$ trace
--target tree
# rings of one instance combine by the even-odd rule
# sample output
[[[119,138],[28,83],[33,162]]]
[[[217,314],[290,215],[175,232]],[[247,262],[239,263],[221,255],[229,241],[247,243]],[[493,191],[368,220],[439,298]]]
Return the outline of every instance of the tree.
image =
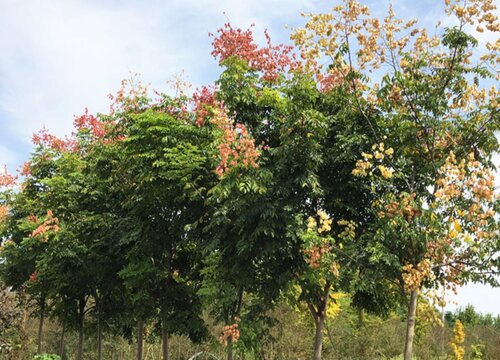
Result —
[[[495,6],[491,0],[462,4],[446,2],[446,13],[457,16],[458,26],[444,29],[441,37],[428,37],[426,29],[416,28],[416,19],[405,22],[396,18],[392,8],[384,21],[371,17],[368,8],[354,1],[346,1],[328,14],[312,15],[305,28],[296,30],[293,36],[307,67],[326,88],[347,87],[347,98],[352,107],[358,109],[372,130],[372,151],[366,150],[353,173],[370,177],[374,194],[378,199],[373,203],[374,215],[380,220],[370,231],[365,262],[377,268],[370,274],[382,273],[385,280],[397,282],[409,297],[407,334],[404,357],[411,360],[417,298],[422,286],[433,287],[440,283],[464,282],[468,279],[495,282],[490,274],[498,271],[497,264],[489,258],[499,250],[495,240],[498,236],[493,213],[498,206],[495,202],[491,178],[491,153],[498,148],[494,133],[498,128],[498,92],[494,86],[487,92],[481,79],[498,76],[494,67],[498,54],[498,43],[488,43],[480,58],[473,55],[472,49],[477,46],[477,41],[466,33],[466,24],[477,26],[478,31],[498,31],[498,21],[493,13]],[[319,61],[324,57],[331,60],[325,67]],[[470,207],[480,217],[467,216]],[[488,233],[486,237],[472,235],[478,231]],[[480,242],[485,251],[477,250]],[[457,179],[459,189],[452,184]],[[456,230],[451,236],[450,226]]]
[[[29,291],[39,294],[40,322],[40,345],[43,321],[47,305],[62,325],[61,340],[61,353],[63,348],[65,330],[68,325],[79,330],[78,359],[83,357],[84,317],[92,309],[97,318],[98,338],[98,357],[101,357],[102,318],[104,310],[103,295],[112,303],[110,297],[119,285],[116,268],[117,261],[109,261],[109,257],[116,260],[117,243],[109,235],[110,222],[113,218],[110,208],[116,207],[116,202],[97,172],[92,173],[91,154],[97,142],[105,142],[110,124],[86,113],[75,119],[75,132],[70,138],[60,139],[43,130],[32,137],[37,149],[23,170],[25,178],[21,186],[21,191],[12,196],[11,226],[9,236],[23,239],[16,242],[5,253],[4,274],[9,278],[13,277],[12,271],[20,267],[19,261],[25,262],[32,271],[28,284]]]
[[[34,156],[39,160],[39,166],[30,171],[29,182],[23,184],[25,190],[20,193],[13,191],[13,187],[17,186],[17,177],[14,177],[6,172],[2,175],[0,185],[8,189],[2,193],[2,207],[5,212],[0,226],[2,242],[2,251],[1,274],[5,284],[16,290],[26,289],[29,298],[28,302],[34,303],[40,319],[39,323],[37,345],[37,353],[40,354],[42,349],[42,338],[44,321],[47,311],[48,284],[46,279],[39,270],[39,262],[47,250],[49,240],[54,238],[55,234],[59,229],[58,220],[53,214],[51,210],[46,208],[46,189],[41,181],[42,178],[53,171],[53,166],[48,153],[44,155],[40,152]]]
[[[238,290],[271,299],[294,283],[302,286],[301,300],[307,302],[318,329],[315,352],[320,356],[326,306],[334,285],[348,287],[347,276],[338,281],[339,263],[348,264],[353,261],[348,254],[349,246],[343,251],[336,246],[326,245],[322,248],[330,258],[320,274],[309,261],[319,244],[304,232],[304,222],[311,216],[317,216],[318,212],[328,217],[326,211],[334,217],[333,234],[345,234],[345,225],[353,219],[364,222],[363,210],[369,202],[369,195],[363,182],[353,176],[351,171],[356,162],[358,149],[366,140],[368,129],[357,109],[348,108],[344,111],[344,89],[323,92],[316,80],[291,53],[292,48],[283,45],[273,46],[267,33],[267,47],[258,47],[254,42],[251,30],[234,29],[227,23],[215,39],[213,53],[219,60],[224,69],[217,83],[218,87],[207,96],[208,89],[204,89],[199,124],[213,123],[224,129],[228,143],[221,144],[221,179],[212,192],[215,209],[212,226],[218,237],[217,249],[221,252],[217,257],[221,263],[219,274],[229,270],[233,307],[239,311]],[[220,112],[230,119],[219,124]],[[233,128],[240,131],[235,134],[231,132]]]
[[[210,139],[210,133],[194,125],[192,117],[181,109],[184,99],[174,99],[164,95],[162,102],[147,109],[120,114],[125,139],[121,141],[122,151],[127,155],[123,159],[123,185],[126,198],[123,204],[128,233],[122,241],[128,242],[127,263],[119,273],[131,293],[133,301],[139,308],[136,314],[140,322],[146,322],[149,317],[158,314],[160,320],[156,325],[163,339],[163,358],[168,360],[168,336],[175,333],[187,335],[196,342],[204,338],[206,331],[201,315],[201,305],[197,293],[200,260],[199,243],[196,229],[192,225],[204,214],[205,208],[204,204],[207,186],[215,178],[208,165],[211,161],[207,149]]]

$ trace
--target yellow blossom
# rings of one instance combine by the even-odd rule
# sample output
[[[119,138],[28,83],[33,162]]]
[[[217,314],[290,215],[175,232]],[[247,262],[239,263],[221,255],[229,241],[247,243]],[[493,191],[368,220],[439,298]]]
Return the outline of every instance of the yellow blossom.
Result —
[[[327,232],[331,230],[331,227],[332,221],[326,213],[326,212],[319,210],[318,213],[317,213],[320,218],[320,227],[318,228],[318,232],[320,233]]]
[[[465,351],[463,344],[465,340],[465,334],[464,327],[460,320],[456,320],[455,325],[453,330],[454,336],[451,341],[450,346],[451,347],[453,352],[454,360],[462,360],[464,359]]]
[[[386,179],[388,179],[392,177],[393,171],[391,169],[384,167],[386,166],[380,165],[379,164],[378,168],[380,171],[382,176]]]
[[[379,160],[382,160],[384,158],[384,154],[378,151],[376,151],[375,154],[375,158]]]
[[[312,230],[316,228],[317,224],[315,219],[313,217],[309,217],[307,221],[307,226],[308,230]]]

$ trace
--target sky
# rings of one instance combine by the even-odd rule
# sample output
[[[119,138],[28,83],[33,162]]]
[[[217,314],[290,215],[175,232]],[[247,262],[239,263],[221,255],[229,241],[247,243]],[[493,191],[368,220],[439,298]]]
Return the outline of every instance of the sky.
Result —
[[[109,104],[108,94],[118,91],[121,80],[139,72],[143,82],[160,91],[168,91],[167,81],[182,73],[194,88],[213,82],[221,72],[211,54],[211,40],[207,33],[214,33],[229,19],[233,26],[245,28],[254,23],[258,40],[263,41],[263,30],[268,29],[274,43],[289,42],[290,27],[299,26],[304,23],[301,12],[325,12],[337,3],[331,1],[315,0],[70,0],[0,0],[0,147],[0,165],[6,164],[12,173],[27,159],[31,150],[31,135],[43,127],[60,136],[70,133],[74,115],[82,114],[87,106],[90,113],[107,112]],[[443,16],[443,3],[433,0],[392,0],[397,15],[404,18],[418,18],[420,23],[430,27]],[[500,314],[500,290],[478,285],[468,285],[459,292],[456,305],[451,304],[449,309],[471,303],[480,311]],[[383,15],[389,6],[389,0],[371,0],[365,2],[375,14]]]

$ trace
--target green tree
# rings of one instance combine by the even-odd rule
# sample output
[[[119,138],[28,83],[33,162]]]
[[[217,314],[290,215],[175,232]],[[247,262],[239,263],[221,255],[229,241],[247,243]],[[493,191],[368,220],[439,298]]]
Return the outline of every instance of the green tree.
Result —
[[[124,224],[125,235],[121,241],[128,244],[127,262],[120,274],[131,294],[132,302],[138,308],[135,315],[141,323],[158,314],[159,320],[156,324],[163,340],[163,358],[168,360],[168,335],[173,334],[185,334],[195,341],[205,338],[206,330],[201,317],[201,304],[197,295],[200,260],[200,253],[197,228],[192,225],[204,215],[207,185],[216,178],[210,168],[211,159],[207,150],[210,142],[210,134],[204,129],[198,128],[187,112],[180,111],[179,100],[164,96],[162,102],[148,109],[121,114],[121,124],[125,138],[121,143],[124,163],[120,168],[123,172],[121,181],[126,199],[123,204]]]
[[[429,37],[426,29],[417,29],[415,20],[405,21],[396,18],[392,8],[384,19],[372,18],[368,8],[354,1],[346,1],[327,14],[311,15],[305,28],[296,30],[293,35],[308,68],[325,87],[347,87],[347,101],[362,114],[372,131],[372,150],[366,149],[353,173],[371,178],[373,194],[377,198],[372,206],[377,221],[365,238],[365,263],[376,268],[364,274],[380,275],[385,282],[398,283],[408,299],[407,332],[404,355],[407,360],[412,358],[417,298],[421,288],[463,283],[469,280],[496,282],[490,274],[498,272],[498,264],[491,258],[498,250],[498,231],[492,214],[497,208],[493,194],[491,153],[498,148],[494,133],[498,128],[498,90],[493,86],[489,91],[484,88],[497,74],[495,64],[499,44],[491,43],[481,50],[476,50],[477,41],[466,33],[466,24],[476,25],[480,31],[498,31],[498,20],[493,14],[495,6],[491,0],[462,3],[446,2],[446,13],[457,16],[458,26],[444,29],[440,37]],[[324,66],[323,57],[331,60]]]
[[[222,168],[218,168],[221,180],[211,192],[215,211],[210,229],[217,237],[217,258],[221,268],[216,272],[228,285],[227,292],[237,313],[223,318],[230,330],[235,326],[233,317],[240,317],[242,295],[251,294],[269,305],[295,281],[302,289],[299,299],[308,304],[318,329],[315,344],[316,359],[320,356],[326,308],[331,290],[348,287],[348,277],[354,273],[343,270],[354,259],[349,256],[350,244],[343,250],[331,243],[323,247],[329,259],[320,273],[308,263],[313,250],[319,246],[305,231],[304,221],[325,211],[334,218],[334,226],[327,231],[336,234],[345,234],[345,226],[353,220],[363,223],[366,219],[363,214],[370,197],[363,181],[354,177],[351,171],[357,160],[359,148],[366,142],[369,129],[357,109],[346,107],[344,89],[324,92],[314,77],[309,72],[296,68],[300,65],[290,54],[291,48],[281,45],[273,46],[268,38],[268,46],[260,48],[254,43],[251,31],[240,31],[226,24],[214,41],[214,55],[220,60],[224,70],[217,83],[218,88],[208,95],[205,89],[200,115],[213,115],[200,119],[200,123],[214,125],[224,129],[222,143],[219,147]],[[213,293],[221,292],[218,286],[213,285]],[[337,272],[342,268],[342,280]]]

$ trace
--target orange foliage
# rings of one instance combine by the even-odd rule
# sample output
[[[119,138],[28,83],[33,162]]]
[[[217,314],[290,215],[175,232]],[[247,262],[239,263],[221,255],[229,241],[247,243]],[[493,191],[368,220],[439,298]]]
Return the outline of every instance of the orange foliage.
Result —
[[[48,209],[47,214],[47,219],[41,224],[31,233],[31,237],[36,237],[41,236],[44,242],[48,241],[48,232],[57,232],[59,229],[59,221],[57,217],[54,217],[52,211]],[[34,216],[30,216],[29,220],[33,222],[38,223],[38,219]]]
[[[0,170],[0,187],[11,187],[15,185],[17,180],[17,177],[10,174],[8,171],[6,166],[4,166],[3,170],[4,171]]]
[[[222,133],[221,142],[218,147],[220,159],[219,163],[216,169],[216,173],[221,177],[225,174],[230,172],[232,168],[241,165],[246,168],[250,167],[257,168],[258,166],[257,160],[260,154],[255,145],[255,141],[251,137],[244,124],[238,124],[234,125],[232,120],[228,117],[222,109],[216,109],[217,112],[211,121]]]
[[[266,47],[261,48],[255,43],[251,29],[244,30],[237,28],[233,28],[230,23],[226,23],[223,28],[218,30],[218,35],[214,38],[212,55],[221,62],[233,56],[246,61],[251,68],[263,73],[264,80],[271,81],[276,81],[280,73],[284,73],[287,69],[292,70],[296,68],[298,64],[293,53],[293,47],[284,45],[272,45],[271,39],[266,30],[265,35],[267,43]]]
[[[0,223],[4,221],[7,218],[9,210],[7,206],[4,205],[0,205]]]

